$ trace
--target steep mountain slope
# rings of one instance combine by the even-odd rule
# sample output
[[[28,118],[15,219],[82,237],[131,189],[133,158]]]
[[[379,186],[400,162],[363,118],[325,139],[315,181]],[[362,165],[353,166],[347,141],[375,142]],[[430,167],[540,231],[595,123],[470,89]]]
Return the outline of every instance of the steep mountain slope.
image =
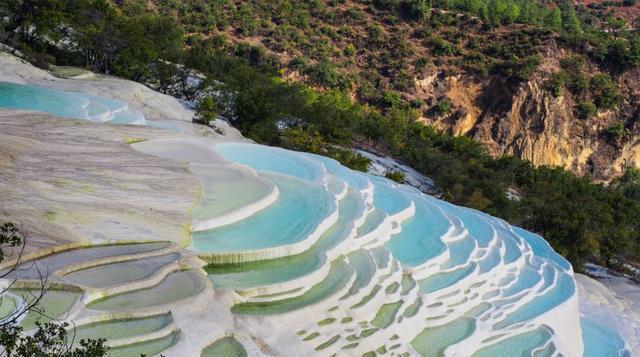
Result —
[[[479,15],[457,8],[464,6],[456,2],[433,2],[433,8],[420,8],[421,1],[366,1],[304,2],[283,0],[274,2],[219,1],[210,3],[195,1],[176,3],[154,2],[154,10],[178,18],[195,42],[205,38],[216,48],[223,48],[254,63],[275,63],[287,78],[306,82],[322,89],[338,88],[349,92],[360,101],[388,110],[407,104],[414,108],[416,118],[457,135],[468,135],[487,146],[493,155],[512,154],[538,165],[562,166],[579,175],[592,175],[595,179],[607,181],[621,174],[627,167],[640,166],[640,125],[638,121],[638,70],[628,66],[621,68],[617,63],[633,62],[640,45],[632,25],[607,22],[608,14],[584,7],[573,8],[560,1],[541,6],[535,1],[504,2],[505,6],[518,6],[514,18],[493,19],[492,13],[502,11],[494,2],[479,2]],[[616,103],[603,103],[598,99],[602,92],[593,78],[599,75],[611,76],[614,84],[607,88]],[[564,69],[561,62],[577,55],[583,63],[578,68]],[[584,22],[581,29],[576,16]],[[580,83],[572,83],[577,75]]]

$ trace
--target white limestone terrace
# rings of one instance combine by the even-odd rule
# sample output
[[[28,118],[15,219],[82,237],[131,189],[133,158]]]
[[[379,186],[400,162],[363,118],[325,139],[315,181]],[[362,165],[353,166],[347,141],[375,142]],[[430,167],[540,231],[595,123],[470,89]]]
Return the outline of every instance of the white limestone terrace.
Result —
[[[26,259],[48,273],[53,288],[44,304],[55,317],[76,322],[81,337],[107,336],[114,355],[134,355],[140,352],[170,356],[221,355],[407,355],[542,356],[625,355],[638,347],[632,335],[624,334],[625,341],[612,330],[581,319],[576,284],[571,266],[538,236],[480,212],[450,204],[383,178],[352,171],[325,157],[258,145],[233,142],[237,137],[231,130],[224,136],[187,125],[180,131],[127,125],[119,126],[54,118],[48,115],[0,110],[0,189],[10,193],[2,217],[23,220],[28,228],[35,227],[36,245]],[[1,317],[17,309],[35,286],[36,271],[27,268],[12,275],[18,282],[0,307]],[[31,315],[20,322],[28,329],[38,317]]]
[[[355,355],[385,351],[428,355],[432,352],[458,355],[474,350],[479,355],[495,355],[501,351],[579,356],[582,351],[577,295],[570,265],[552,251],[541,238],[478,212],[450,205],[408,188],[398,188],[390,181],[325,166],[324,171],[343,182],[359,205],[348,202],[342,190],[331,191],[325,180],[317,181],[313,163],[324,166],[315,156],[248,144],[218,144],[215,150],[230,161],[245,164],[261,172],[269,171],[317,182],[338,199],[338,219],[329,227],[318,226],[322,231],[319,239],[310,233],[305,252],[291,252],[291,243],[278,238],[288,231],[273,223],[277,230],[266,224],[261,227],[264,236],[273,239],[273,248],[282,250],[280,261],[255,249],[254,225],[242,221],[202,234],[194,234],[193,249],[205,258],[229,252],[225,244],[198,244],[199,239],[205,241],[223,239],[251,252],[253,259],[212,261],[226,266],[210,269],[212,282],[223,281],[242,295],[232,309],[242,329],[246,329],[283,355],[292,355],[345,353]],[[280,211],[274,204],[256,213],[247,220],[274,222],[269,210]],[[382,211],[385,217],[358,233],[373,211]],[[390,228],[380,230],[370,239],[363,239],[369,229],[373,231],[387,224]],[[442,333],[451,335],[435,348],[434,337]],[[305,215],[306,211],[281,212],[288,221],[293,214]],[[273,333],[284,322],[289,331]],[[313,322],[308,316],[319,316]]]
[[[140,112],[148,119],[168,119],[180,121],[191,121],[194,112],[186,108],[175,98],[156,92],[145,86],[138,83],[110,76],[97,75],[82,79],[75,79],[59,78],[48,72],[33,66],[17,57],[0,51],[0,82],[6,82],[33,85],[86,95],[92,95],[119,101],[134,110]]]
[[[613,274],[603,268],[592,265],[588,267],[588,272],[596,279],[580,274],[576,274],[576,280],[579,291],[581,316],[595,326],[596,333],[603,327],[609,330],[617,331],[622,339],[630,346],[630,350],[636,355],[640,353],[640,285],[618,274]],[[599,338],[597,334],[590,338]],[[590,355],[597,356],[597,352]]]

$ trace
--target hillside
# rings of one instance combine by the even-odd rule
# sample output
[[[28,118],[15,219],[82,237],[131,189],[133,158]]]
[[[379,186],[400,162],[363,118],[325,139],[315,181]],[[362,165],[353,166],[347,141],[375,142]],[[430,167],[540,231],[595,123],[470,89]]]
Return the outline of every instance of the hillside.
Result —
[[[634,80],[640,73],[633,64],[620,68],[615,47],[608,41],[619,42],[634,56],[638,56],[638,38],[627,24],[608,22],[608,14],[584,7],[576,8],[584,23],[580,36],[571,34],[569,14],[563,3],[549,5],[549,9],[562,9],[562,16],[531,1],[502,2],[504,15],[492,15],[501,10],[499,4],[478,2],[485,10],[464,9],[462,2],[434,2],[432,8],[420,14],[419,1],[362,1],[304,2],[287,0],[270,2],[218,1],[205,4],[197,1],[174,3],[156,2],[153,8],[160,13],[178,18],[194,43],[203,39],[255,63],[275,63],[285,78],[305,82],[321,90],[336,89],[344,90],[359,101],[388,111],[407,105],[414,109],[416,119],[457,135],[466,135],[486,145],[492,155],[512,154],[538,165],[562,166],[577,174],[607,181],[622,174],[627,167],[640,166],[640,149],[638,115],[640,85]],[[602,37],[605,32],[594,32],[600,28],[607,29],[615,27],[616,33]],[[603,91],[609,91],[610,101],[600,100]],[[515,15],[508,12],[510,6],[518,7]]]

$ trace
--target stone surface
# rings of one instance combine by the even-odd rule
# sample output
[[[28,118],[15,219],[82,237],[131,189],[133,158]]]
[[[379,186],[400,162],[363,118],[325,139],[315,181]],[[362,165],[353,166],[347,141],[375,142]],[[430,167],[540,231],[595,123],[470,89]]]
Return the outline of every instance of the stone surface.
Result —
[[[170,131],[129,126],[98,125],[81,121],[61,119],[42,114],[13,111],[0,111],[0,190],[3,200],[0,216],[3,221],[9,220],[22,224],[29,231],[28,251],[60,244],[88,240],[95,242],[114,240],[162,240],[181,241],[189,236],[189,211],[197,200],[200,188],[197,180],[188,170],[185,164],[142,154],[129,147],[128,142],[176,135]]]
[[[141,84],[131,81],[104,75],[84,76],[78,79],[59,78],[44,70],[37,68],[26,62],[16,57],[0,51],[0,81],[39,85],[66,91],[79,92],[117,99],[127,102],[134,109],[141,111],[147,119],[169,119],[185,121],[190,121],[193,117],[193,111],[187,108],[176,99],[167,95],[157,92]]]

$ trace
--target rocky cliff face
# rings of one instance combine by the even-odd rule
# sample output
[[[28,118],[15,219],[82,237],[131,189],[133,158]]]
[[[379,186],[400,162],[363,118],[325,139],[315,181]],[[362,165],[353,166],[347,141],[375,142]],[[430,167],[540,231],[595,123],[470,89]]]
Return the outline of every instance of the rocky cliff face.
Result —
[[[637,99],[640,94],[640,86],[635,79],[640,78],[640,71],[630,71],[615,78],[623,100],[615,110],[601,111],[587,119],[578,118],[574,112],[576,98],[566,89],[558,98],[545,88],[545,82],[558,67],[558,59],[549,56],[529,81],[518,84],[514,84],[497,77],[480,80],[471,76],[442,74],[437,71],[416,82],[420,94],[432,100],[447,98],[452,104],[452,111],[445,115],[426,115],[422,118],[425,122],[458,135],[468,135],[485,144],[493,155],[510,154],[529,160],[536,165],[562,166],[579,175],[590,175],[596,180],[607,181],[621,174],[628,166],[640,167],[640,125]],[[624,125],[622,136],[614,138],[607,134],[608,128],[617,123]]]

